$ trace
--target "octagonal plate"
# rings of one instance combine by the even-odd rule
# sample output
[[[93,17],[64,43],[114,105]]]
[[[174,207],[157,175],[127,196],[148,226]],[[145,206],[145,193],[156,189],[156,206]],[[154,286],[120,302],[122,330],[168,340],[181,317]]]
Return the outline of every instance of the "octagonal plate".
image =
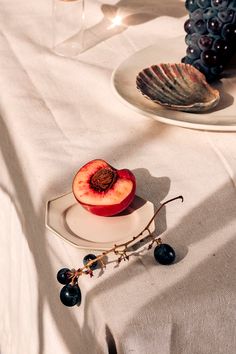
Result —
[[[75,199],[73,193],[69,193],[47,201],[45,226],[56,235],[73,245],[80,248],[94,250],[106,250],[110,248],[115,244],[119,244],[128,241],[141,232],[146,226],[154,214],[154,205],[150,202],[136,196],[131,204],[126,211],[114,216],[108,217],[99,216],[92,214],[83,208]],[[149,228],[150,232],[153,232],[155,228],[153,221]],[[141,238],[146,236],[149,232],[145,231]]]

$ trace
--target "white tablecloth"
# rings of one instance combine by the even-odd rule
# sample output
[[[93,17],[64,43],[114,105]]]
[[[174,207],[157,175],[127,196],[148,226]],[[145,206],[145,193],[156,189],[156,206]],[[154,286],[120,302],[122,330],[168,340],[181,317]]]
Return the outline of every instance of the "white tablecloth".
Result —
[[[183,25],[186,14],[183,2],[171,0],[165,1],[121,1],[116,5],[135,15],[126,30],[105,40],[101,29],[94,33],[94,46],[74,60],[57,56],[51,50],[51,1],[0,0],[0,139],[1,153],[0,202],[1,271],[0,312],[0,350],[2,354],[68,354],[130,353],[141,354],[232,354],[236,347],[235,322],[236,222],[235,216],[236,204],[235,184],[236,162],[236,133],[218,133],[186,129],[162,124],[135,112],[118,101],[111,91],[110,80],[113,69],[127,57],[138,50],[157,42],[159,37],[173,38],[184,34]],[[80,284],[83,296],[81,307],[66,308],[59,301],[60,284],[56,282],[56,272],[63,267],[79,267],[87,251],[75,248],[45,229],[44,221],[46,201],[71,190],[71,181],[76,171],[86,162],[95,158],[103,158],[115,167],[132,169],[137,179],[137,194],[158,205],[166,199],[182,194],[185,199],[183,204],[177,202],[168,206],[156,221],[157,233],[177,250],[177,262],[169,267],[156,265],[152,251],[144,250],[141,254],[116,268],[110,263],[102,276],[95,275],[92,279],[81,277]],[[104,21],[100,1],[86,0],[88,27]]]

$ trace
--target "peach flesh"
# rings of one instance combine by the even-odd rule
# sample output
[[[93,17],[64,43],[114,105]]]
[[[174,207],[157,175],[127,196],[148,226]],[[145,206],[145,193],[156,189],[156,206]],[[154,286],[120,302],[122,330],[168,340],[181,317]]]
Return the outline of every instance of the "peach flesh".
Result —
[[[72,190],[77,201],[87,210],[94,214],[102,216],[110,216],[115,215],[126,209],[134,199],[136,187],[135,177],[131,171],[127,169],[118,170],[109,165],[106,161],[97,159],[89,162],[78,171],[73,181]]]

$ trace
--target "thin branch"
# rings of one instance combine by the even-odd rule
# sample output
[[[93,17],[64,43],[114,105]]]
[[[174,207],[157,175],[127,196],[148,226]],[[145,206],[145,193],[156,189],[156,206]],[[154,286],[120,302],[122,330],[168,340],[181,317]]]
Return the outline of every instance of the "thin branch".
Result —
[[[142,236],[145,231],[148,231],[148,235],[141,239],[144,240],[148,238],[148,237],[152,237],[152,243],[151,244],[152,246],[155,241],[158,244],[162,243],[160,238],[157,239],[153,237],[151,232],[150,232],[149,228],[152,223],[157,215],[164,206],[169,203],[176,200],[181,199],[182,203],[184,199],[183,199],[182,195],[177,197],[173,198],[166,201],[162,203],[148,223],[140,233],[132,238],[126,242],[119,244],[114,244],[113,247],[99,255],[94,259],[89,261],[83,267],[78,269],[77,271],[74,270],[70,271],[74,274],[72,277],[72,283],[74,283],[78,278],[80,276],[84,274],[88,274],[88,271],[93,264],[99,261],[102,263],[103,267],[105,266],[103,259],[106,255],[113,252],[114,253],[120,257],[118,259],[119,263],[123,260],[129,260],[129,256],[126,254],[128,247],[132,242],[136,240],[141,236]],[[119,249],[123,247],[123,250],[119,250]],[[90,277],[92,273],[90,272]]]

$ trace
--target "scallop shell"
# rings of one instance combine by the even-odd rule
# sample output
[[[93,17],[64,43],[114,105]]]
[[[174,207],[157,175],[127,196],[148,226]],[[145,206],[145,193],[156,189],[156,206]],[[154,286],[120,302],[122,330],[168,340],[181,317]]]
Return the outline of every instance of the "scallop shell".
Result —
[[[219,92],[211,87],[206,81],[205,77],[202,73],[192,66],[188,64],[178,63],[180,64],[164,64],[154,65],[141,71],[137,76],[136,81],[138,90],[147,98],[170,109],[191,112],[201,112],[206,111],[214,107],[218,104],[220,97]]]

